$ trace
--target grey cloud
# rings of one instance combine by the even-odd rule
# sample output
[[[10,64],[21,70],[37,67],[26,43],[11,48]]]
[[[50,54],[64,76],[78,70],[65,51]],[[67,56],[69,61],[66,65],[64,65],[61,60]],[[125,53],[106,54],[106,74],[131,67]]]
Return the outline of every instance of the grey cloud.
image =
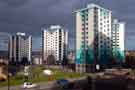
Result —
[[[86,5],[93,2],[100,5],[113,11],[113,16],[127,23],[127,28],[126,32],[133,31],[134,31],[135,26],[134,22],[135,24],[135,8],[134,3],[135,5],[135,0],[0,0],[0,31],[10,32],[14,33],[18,31],[20,31],[28,33],[34,35],[32,36],[40,37],[41,33],[41,27],[47,27],[52,24],[59,24],[65,26],[68,30],[69,31],[70,43],[74,40],[75,22],[74,15],[72,12],[77,9],[84,7],[86,7]],[[37,39],[33,42],[38,42],[41,40]],[[126,35],[126,36],[130,37],[130,35]],[[130,39],[129,43],[131,41]]]
[[[0,0],[0,2],[8,5],[8,6],[15,7],[21,6],[28,2],[30,0]]]

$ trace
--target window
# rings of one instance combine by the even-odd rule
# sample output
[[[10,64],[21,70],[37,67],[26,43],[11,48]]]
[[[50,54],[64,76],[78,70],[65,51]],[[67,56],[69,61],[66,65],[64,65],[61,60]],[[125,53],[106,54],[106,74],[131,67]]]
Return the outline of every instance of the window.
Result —
[[[88,11],[86,11],[85,14],[88,18]]]
[[[84,45],[81,45],[82,48],[84,48]]]
[[[102,39],[100,42],[101,43],[103,43]]]
[[[99,37],[102,39],[102,36]]]
[[[99,28],[102,30],[102,27]]]
[[[84,37],[81,38],[84,39]]]
[[[84,32],[81,33],[84,34]]]
[[[102,12],[102,9],[100,9],[100,12]]]
[[[101,48],[104,48],[102,47],[104,46],[100,45]]]
[[[99,20],[102,21],[102,18]]]
[[[83,27],[82,30],[85,30]]]
[[[94,27],[97,27],[97,24],[94,24]]]
[[[87,16],[86,21],[88,21],[88,17]]]
[[[84,41],[81,42],[84,43]]]

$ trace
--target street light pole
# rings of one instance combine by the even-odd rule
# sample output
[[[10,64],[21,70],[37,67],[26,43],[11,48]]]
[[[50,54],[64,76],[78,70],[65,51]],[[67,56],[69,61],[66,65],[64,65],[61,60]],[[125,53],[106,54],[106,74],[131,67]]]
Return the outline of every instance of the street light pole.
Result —
[[[8,41],[7,45],[8,43],[8,90],[10,90],[10,79],[9,68],[10,58],[11,60],[10,55],[10,46],[11,40],[9,39],[11,39],[9,35]]]
[[[9,60],[8,62],[8,90],[10,90],[10,81],[9,70]]]

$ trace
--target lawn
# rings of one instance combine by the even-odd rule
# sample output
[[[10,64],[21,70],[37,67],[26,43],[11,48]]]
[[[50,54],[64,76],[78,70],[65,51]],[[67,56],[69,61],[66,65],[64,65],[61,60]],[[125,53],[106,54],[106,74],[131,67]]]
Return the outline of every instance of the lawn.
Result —
[[[51,76],[47,76],[43,75],[43,71],[45,68],[40,66],[38,67],[32,67],[31,72],[32,74],[30,78],[32,78],[28,81],[35,83],[40,82],[46,82],[60,79],[67,78],[77,78],[82,77],[88,75],[84,73],[83,74],[79,73],[72,72],[74,73],[70,72],[65,72],[61,70],[55,69],[50,69],[52,70],[54,74]],[[25,82],[24,76],[22,71],[18,72],[15,76],[11,77],[10,78],[9,83],[10,81],[10,85],[19,85],[23,84],[24,80]],[[5,86],[9,85],[8,84],[8,82],[6,81],[4,82],[0,82],[0,87]]]

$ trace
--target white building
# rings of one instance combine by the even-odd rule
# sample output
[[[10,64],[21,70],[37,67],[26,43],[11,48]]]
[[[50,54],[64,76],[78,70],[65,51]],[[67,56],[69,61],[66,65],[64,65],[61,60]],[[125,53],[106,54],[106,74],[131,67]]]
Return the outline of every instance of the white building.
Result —
[[[113,39],[112,32],[113,29],[112,24],[112,11],[111,11],[108,9],[107,9],[95,4],[89,4],[87,7],[79,10],[75,11],[76,19],[76,70],[79,71],[83,72],[87,71],[87,68],[85,67],[91,67],[92,64],[98,64],[96,63],[103,65],[109,64],[111,63],[112,53],[112,37]],[[120,39],[119,42],[121,43],[120,47],[124,49],[124,47],[122,46],[124,43],[124,39],[123,35],[124,33],[120,31],[121,34],[120,35],[119,33]],[[119,24],[120,28],[123,29],[123,24]],[[122,36],[120,36],[121,35],[122,33]]]
[[[49,56],[52,55],[54,56],[55,60],[54,62],[57,64],[61,64],[63,60],[67,54],[67,50],[68,38],[68,33],[69,32],[65,31],[65,29],[58,25],[54,25],[56,26],[50,26],[50,28],[46,29],[43,30],[42,39],[43,59],[46,63],[47,65],[48,63],[46,62],[49,62],[48,59]]]
[[[12,56],[12,60],[14,60],[16,62],[20,62],[25,59],[26,61],[26,59],[30,62],[31,62],[31,58],[32,44],[32,37],[30,36],[28,36],[24,33],[22,33],[18,32],[14,37],[13,35],[11,41],[12,39],[12,43],[10,43],[10,48],[12,48],[12,51],[10,52],[10,56]]]
[[[121,62],[119,61],[125,62],[125,56],[124,52],[125,48],[124,50],[125,45],[124,47],[125,44],[124,43],[125,38],[124,40],[125,36],[125,23],[124,22],[120,22],[116,19],[113,19],[112,26],[112,53],[115,59],[117,59],[117,62]]]
[[[93,64],[96,62],[103,64],[109,62],[107,61],[111,53],[111,34],[111,22],[112,12],[110,10],[106,9],[94,4],[89,4],[87,7],[76,11],[76,63],[78,68],[76,69],[79,71],[86,71],[85,69],[86,65]],[[104,59],[105,57],[106,55],[106,59]]]

